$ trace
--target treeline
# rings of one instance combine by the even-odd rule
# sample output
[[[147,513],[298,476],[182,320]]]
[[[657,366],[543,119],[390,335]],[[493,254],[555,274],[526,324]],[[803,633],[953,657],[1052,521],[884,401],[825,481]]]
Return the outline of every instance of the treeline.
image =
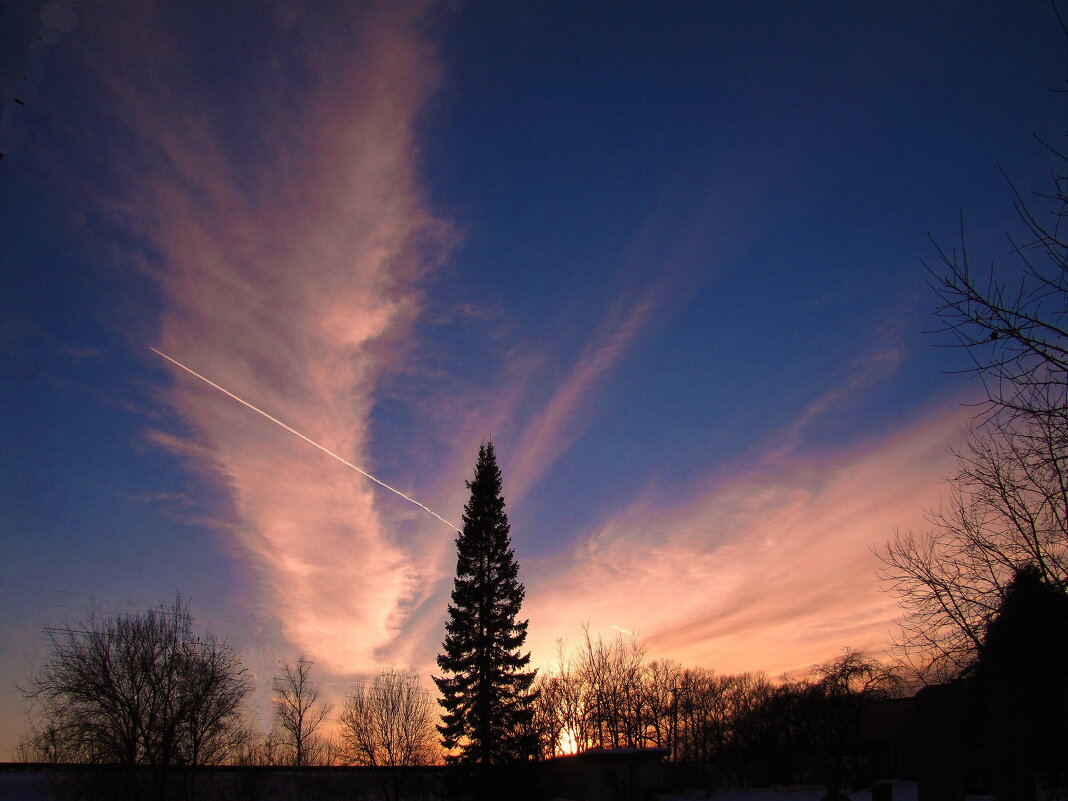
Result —
[[[413,672],[390,668],[352,688],[338,711],[322,701],[308,658],[282,664],[272,683],[272,727],[265,733],[247,708],[254,683],[230,644],[211,635],[194,636],[189,608],[182,600],[136,615],[96,618],[47,631],[53,649],[50,658],[22,691],[31,706],[31,729],[18,748],[21,760],[126,766],[116,797],[166,797],[180,775],[185,797],[194,798],[198,765],[365,765],[384,768],[440,763],[443,755],[438,740],[439,708]],[[848,778],[863,704],[897,694],[902,684],[891,669],[852,650],[814,670],[808,678],[771,680],[759,672],[725,676],[703,668],[686,668],[671,660],[647,660],[644,646],[635,638],[596,639],[588,634],[573,653],[560,652],[555,666],[541,671],[529,696],[537,758],[548,758],[595,748],[665,747],[673,761],[708,763],[723,784],[745,785]],[[382,772],[394,798],[404,773]]]
[[[763,673],[721,675],[704,668],[686,668],[671,660],[647,660],[644,647],[635,638],[594,639],[587,633],[581,645],[572,654],[561,654],[555,667],[538,675],[534,722],[542,759],[592,748],[666,748],[672,761],[709,764],[717,783],[738,786],[851,780],[859,747],[861,711],[865,704],[901,695],[904,685],[893,669],[854,650],[847,650],[837,659],[815,667],[807,678],[771,680]]]
[[[432,764],[438,760],[435,704],[414,673],[390,667],[370,681],[357,683],[345,698],[333,733],[327,731],[334,705],[324,703],[312,675],[313,662],[301,656],[294,665],[284,660],[272,682],[272,726],[266,734],[247,705],[253,690],[252,676],[229,643],[210,634],[195,636],[189,606],[181,600],[139,614],[96,617],[45,630],[52,648],[48,660],[21,690],[29,705],[29,730],[16,748],[18,759],[28,762],[109,766],[105,772],[64,773],[62,793],[79,798],[140,799],[197,798],[206,783],[198,768],[211,765],[276,766],[360,765],[381,768],[375,775],[386,798],[399,798],[406,776],[394,767]]]

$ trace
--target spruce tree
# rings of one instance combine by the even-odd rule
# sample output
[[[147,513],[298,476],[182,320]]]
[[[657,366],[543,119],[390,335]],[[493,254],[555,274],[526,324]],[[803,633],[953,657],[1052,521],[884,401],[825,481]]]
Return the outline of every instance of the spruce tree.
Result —
[[[510,541],[501,477],[492,443],[481,445],[473,481],[465,482],[472,493],[463,513],[463,528],[457,537],[457,567],[442,652],[436,660],[444,675],[433,679],[442,695],[443,721],[438,728],[444,748],[452,753],[446,760],[452,764],[486,766],[506,764],[532,757],[536,747],[531,733],[532,699],[530,688],[536,672],[526,670],[531,654],[520,652],[527,635],[528,620],[517,620],[526,590],[518,580],[518,567]]]

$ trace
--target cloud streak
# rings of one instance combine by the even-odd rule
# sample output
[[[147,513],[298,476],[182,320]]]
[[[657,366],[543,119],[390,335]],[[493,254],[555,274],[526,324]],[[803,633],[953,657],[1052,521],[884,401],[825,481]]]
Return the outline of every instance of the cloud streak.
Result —
[[[154,348],[149,348],[155,353],[186,372],[192,375],[258,414],[275,423],[285,430],[291,433],[345,465],[359,473],[366,478],[427,512],[454,530],[459,531],[456,526],[428,507],[336,454],[245,400],[212,381],[206,378],[182,363]]]
[[[894,435],[834,450],[818,449],[760,460],[727,478],[708,478],[681,499],[660,499],[651,490],[592,531],[564,560],[534,566],[528,601],[539,657],[549,658],[554,638],[575,631],[580,619],[610,636],[617,626],[638,632],[652,648],[651,657],[666,656],[728,672],[762,669],[773,674],[802,668],[827,658],[846,645],[879,650],[887,644],[897,610],[894,599],[879,590],[876,580],[877,560],[873,552],[897,528],[923,528],[925,508],[936,507],[952,458],[948,450],[970,418],[966,409],[931,414]]]
[[[417,282],[446,250],[452,233],[429,209],[419,185],[415,122],[438,77],[435,54],[425,35],[425,8],[405,6],[348,6],[310,15],[299,9],[273,22],[287,43],[253,74],[222,77],[226,102],[239,102],[252,123],[243,141],[225,127],[226,116],[176,39],[152,17],[164,11],[140,10],[118,25],[131,45],[96,67],[134,144],[125,200],[113,209],[151,248],[148,272],[159,286],[163,309],[156,343],[161,351],[180,354],[208,375],[225,376],[234,395],[253,397],[331,455],[350,464],[370,464],[368,445],[376,380],[406,337],[421,303]],[[416,554],[419,542],[398,543],[382,523],[382,508],[394,503],[327,456],[297,444],[288,435],[201,384],[181,380],[170,387],[166,400],[190,426],[188,438],[154,434],[225,488],[233,508],[230,541],[265,593],[254,606],[281,619],[285,638],[330,670],[369,671],[376,667],[375,649],[395,636],[409,605],[429,579]]]
[[[514,449],[515,456],[508,463],[508,489],[511,502],[516,503],[525,495],[553,462],[570,447],[578,435],[579,415],[583,402],[587,401],[597,384],[625,354],[628,348],[647,327],[656,306],[650,298],[612,311],[602,323],[593,340],[572,367],[566,378],[555,390],[546,404],[523,429]]]
[[[505,470],[509,499],[515,504],[536,485],[549,467],[572,447],[591,418],[597,392],[643,338],[655,335],[656,328],[680,310],[708,283],[724,277],[760,232],[759,210],[778,189],[778,171],[755,172],[740,166],[748,161],[745,147],[739,147],[733,158],[711,168],[705,161],[686,164],[665,181],[658,194],[648,199],[642,222],[621,248],[604,287],[612,300],[584,343],[557,343],[577,355],[543,406],[523,421]]]

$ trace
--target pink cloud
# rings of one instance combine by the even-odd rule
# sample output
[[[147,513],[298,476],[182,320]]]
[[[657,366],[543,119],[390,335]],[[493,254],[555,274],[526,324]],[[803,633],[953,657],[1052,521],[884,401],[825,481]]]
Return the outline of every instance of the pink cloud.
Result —
[[[297,93],[278,76],[269,72],[247,99],[259,125],[250,149],[270,156],[249,167],[217,124],[219,110],[204,108],[182,49],[142,10],[125,23],[127,47],[97,68],[122,118],[141,146],[129,159],[128,195],[112,207],[140,233],[159,257],[150,273],[160,286],[164,308],[155,345],[334,451],[368,469],[369,421],[377,379],[407,335],[421,302],[416,283],[448,247],[452,233],[430,212],[419,185],[414,123],[438,78],[434,52],[420,26],[424,9],[412,4],[378,7],[349,6],[306,19],[286,17],[287,38],[308,79]],[[381,502],[367,480],[195,379],[176,373],[166,399],[191,426],[192,441],[156,433],[154,440],[174,450],[225,486],[234,511],[230,541],[263,585],[262,611],[279,616],[286,640],[328,668],[350,672],[377,668],[375,649],[397,636],[406,608],[432,577],[410,543],[396,543],[382,521]]]
[[[896,370],[903,358],[903,351],[899,346],[891,345],[862,355],[856,359],[851,377],[845,383],[830,387],[807,404],[803,410],[786,429],[775,433],[775,439],[779,444],[765,457],[770,460],[786,457],[801,445],[803,432],[814,422],[825,416],[849,398],[874,385]]]
[[[612,270],[612,285],[605,288],[613,300],[587,340],[570,349],[580,355],[565,368],[564,376],[543,406],[527,419],[512,422],[518,430],[514,445],[503,452],[514,454],[504,466],[507,496],[513,504],[519,503],[553,463],[574,444],[595,408],[598,389],[638,340],[654,333],[657,323],[667,319],[690,300],[697,291],[743,253],[756,233],[757,214],[747,218],[740,210],[756,208],[766,202],[765,192],[771,191],[770,176],[755,176],[735,167],[719,170],[696,197],[689,192],[690,169],[682,167],[656,197],[648,198],[646,216],[622,247]],[[530,381],[535,370],[545,364],[529,358],[528,371],[516,374],[517,381]],[[519,386],[519,399],[527,387]]]
[[[592,341],[572,367],[565,380],[555,390],[547,403],[523,429],[507,466],[509,500],[516,504],[555,460],[570,447],[578,433],[581,408],[597,384],[625,353],[628,347],[647,327],[656,304],[650,297],[627,306],[617,306],[604,320]]]
[[[588,620],[592,630],[611,636],[617,626],[636,632],[651,646],[651,656],[666,656],[728,672],[763,670],[774,674],[805,667],[831,657],[844,645],[879,651],[887,644],[898,611],[894,599],[880,591],[876,578],[877,560],[872,552],[896,529],[925,528],[924,509],[937,505],[953,457],[947,451],[970,419],[968,410],[954,409],[928,415],[895,435],[832,451],[814,451],[760,462],[726,479],[708,479],[681,500],[660,500],[649,492],[602,524],[559,563],[533,565],[527,604],[536,656],[549,660],[557,636],[577,634],[579,621]]]

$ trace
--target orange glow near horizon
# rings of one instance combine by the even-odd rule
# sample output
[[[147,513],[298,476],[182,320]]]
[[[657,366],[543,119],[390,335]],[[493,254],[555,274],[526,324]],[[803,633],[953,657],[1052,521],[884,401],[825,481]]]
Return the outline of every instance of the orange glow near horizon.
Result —
[[[924,509],[937,508],[952,461],[949,448],[971,416],[968,409],[954,408],[932,414],[891,436],[833,451],[793,457],[697,487],[693,493],[664,503],[643,495],[578,542],[569,558],[551,564],[527,563],[527,612],[531,618],[531,649],[544,665],[550,665],[558,638],[581,638],[580,622],[587,621],[591,636],[615,637],[622,628],[635,633],[646,648],[646,661],[666,658],[727,673],[762,671],[772,676],[800,671],[832,658],[848,645],[877,656],[888,647],[899,611],[896,601],[879,586],[876,550],[896,529],[921,531],[927,524]]]
[[[575,732],[568,727],[561,732],[557,745],[557,749],[560,755],[572,755],[578,752],[578,743]]]

